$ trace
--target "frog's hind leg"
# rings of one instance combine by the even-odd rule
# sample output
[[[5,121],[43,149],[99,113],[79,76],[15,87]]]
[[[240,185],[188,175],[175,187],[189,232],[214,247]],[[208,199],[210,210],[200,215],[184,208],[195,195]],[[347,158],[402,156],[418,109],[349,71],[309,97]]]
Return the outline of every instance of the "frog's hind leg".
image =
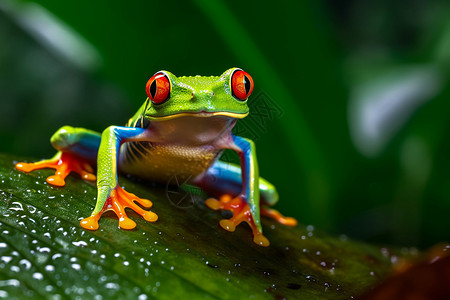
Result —
[[[206,192],[212,196],[221,200],[209,199],[206,202],[207,206],[215,210],[220,209],[229,210],[233,212],[233,217],[228,220],[221,220],[220,226],[229,231],[234,231],[235,226],[244,221],[248,222],[255,236],[257,230],[256,226],[252,226],[252,222],[250,221],[251,215],[245,208],[246,203],[239,203],[234,197],[240,193],[242,188],[242,181],[241,170],[239,166],[221,161],[216,161],[203,175],[196,179],[195,184],[202,188]],[[278,193],[273,185],[263,178],[259,178],[259,187],[261,200],[260,210],[261,215],[267,216],[276,220],[280,223],[289,226],[295,226],[298,222],[293,218],[289,217],[285,217],[276,210],[269,207],[274,205],[278,200]]]
[[[25,172],[30,172],[34,170],[46,168],[52,168],[56,170],[54,175],[47,177],[47,183],[57,186],[65,186],[65,179],[71,171],[80,174],[83,179],[88,180],[95,181],[96,177],[93,173],[94,171],[92,167],[95,163],[100,143],[100,134],[96,132],[81,128],[75,128],[68,126],[64,126],[57,131],[51,138],[51,142],[54,148],[58,150],[54,157],[34,163],[27,163],[21,162],[16,165],[16,169]]]

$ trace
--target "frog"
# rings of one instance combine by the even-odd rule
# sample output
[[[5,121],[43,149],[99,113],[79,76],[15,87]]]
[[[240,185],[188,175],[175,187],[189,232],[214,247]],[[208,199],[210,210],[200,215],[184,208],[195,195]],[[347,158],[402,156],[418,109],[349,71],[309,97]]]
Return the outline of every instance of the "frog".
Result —
[[[199,188],[210,196],[205,201],[206,206],[214,210],[229,210],[233,217],[220,220],[219,226],[232,233],[243,221],[249,225],[253,235],[253,242],[261,246],[270,246],[270,241],[262,234],[261,215],[269,217],[287,226],[296,226],[297,220],[291,217],[286,217],[271,207],[278,202],[278,193],[274,185],[259,175],[255,144],[252,140],[232,134],[232,130],[238,120],[249,115],[249,98],[254,88],[253,78],[241,68],[230,68],[219,76],[176,76],[168,71],[158,71],[148,80],[145,88],[147,97],[143,104],[124,126],[109,126],[102,133],[79,127],[63,126],[51,136],[50,143],[57,151],[53,157],[32,163],[20,162],[15,165],[17,170],[27,172],[47,168],[55,169],[55,174],[46,178],[48,184],[60,187],[64,186],[66,177],[71,173],[78,173],[84,180],[97,182],[96,204],[90,216],[80,220],[81,227],[87,230],[98,230],[100,217],[107,211],[113,211],[118,217],[118,228],[127,230],[134,229],[137,225],[127,214],[126,209],[130,209],[149,222],[158,221],[158,215],[150,209],[153,205],[151,200],[141,198],[120,187],[117,174],[122,173],[156,182],[167,183],[176,176],[177,180]],[[226,148],[239,154],[240,165],[219,159]]]

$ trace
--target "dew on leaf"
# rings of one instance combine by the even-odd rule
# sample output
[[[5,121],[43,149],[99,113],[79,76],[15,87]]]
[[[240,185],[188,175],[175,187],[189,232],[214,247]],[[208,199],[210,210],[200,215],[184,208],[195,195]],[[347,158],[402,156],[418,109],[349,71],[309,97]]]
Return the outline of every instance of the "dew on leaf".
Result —
[[[54,289],[54,287],[50,285],[47,285],[45,288],[46,291],[48,292],[52,292]]]
[[[109,282],[105,284],[105,287],[108,289],[113,289],[117,290],[121,287],[118,284],[110,282]]]
[[[46,265],[45,268],[45,270],[49,272],[53,272],[55,269],[56,268],[52,265]]]
[[[5,262],[7,265],[12,259],[12,257],[10,256],[1,256],[1,261]]]
[[[17,266],[11,266],[10,270],[13,272],[20,272],[20,268]]]
[[[20,286],[20,282],[18,280],[14,279],[8,279],[10,280],[6,280],[0,281],[0,287],[7,287],[9,286],[14,287],[18,287]]]
[[[71,265],[73,269],[78,271],[79,269],[80,271],[81,267],[79,264],[73,264]]]
[[[62,257],[62,254],[61,253],[57,253],[52,256],[52,260],[56,260],[58,258]]]
[[[31,264],[28,260],[24,259],[23,259],[19,261],[19,265],[24,265],[25,269],[28,270],[31,268]]]
[[[43,279],[43,275],[41,273],[37,272],[35,273],[33,273],[32,277],[37,280],[41,280]]]

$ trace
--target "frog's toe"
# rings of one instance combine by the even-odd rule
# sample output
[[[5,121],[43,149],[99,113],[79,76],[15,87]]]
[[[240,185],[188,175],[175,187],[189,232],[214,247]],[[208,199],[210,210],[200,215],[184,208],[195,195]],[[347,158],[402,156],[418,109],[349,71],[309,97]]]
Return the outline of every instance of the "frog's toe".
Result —
[[[256,234],[253,239],[254,243],[256,243],[256,244],[264,247],[268,247],[270,244],[269,240],[263,235],[261,234]]]
[[[30,163],[20,162],[15,165],[15,167],[16,169],[23,172],[27,172],[27,173],[32,171],[38,168],[35,167],[35,163]]]
[[[97,230],[99,227],[98,221],[101,215],[101,213],[94,215],[84,219],[80,222],[81,227],[88,230]]]
[[[227,219],[224,219],[219,222],[219,223],[222,228],[230,232],[234,232],[236,228],[236,226],[234,222]]]
[[[144,211],[146,212],[140,215],[147,221],[150,222],[154,222],[158,220],[158,215],[156,213],[149,211]]]
[[[134,201],[138,203],[145,208],[151,208],[153,204],[152,203],[150,200],[139,198],[135,196],[135,198],[133,198],[133,202]]]
[[[218,210],[222,208],[222,204],[218,200],[211,198],[210,198],[206,200],[205,203],[210,209],[214,210]]]
[[[46,181],[50,184],[56,186],[60,186],[60,187],[65,185],[65,177],[63,177],[57,174],[55,174],[55,175],[47,177]]]
[[[119,219],[119,228],[129,230],[134,229],[136,227],[136,223],[125,215]]]
[[[84,171],[83,170],[80,174],[83,179],[85,180],[92,181],[96,181],[96,175],[92,174],[94,173],[89,173]]]
[[[283,216],[280,212],[274,209],[263,206],[261,208],[261,215],[263,215],[271,218],[275,220],[281,224],[288,226],[296,226],[298,223],[296,219],[291,217],[287,217]]]

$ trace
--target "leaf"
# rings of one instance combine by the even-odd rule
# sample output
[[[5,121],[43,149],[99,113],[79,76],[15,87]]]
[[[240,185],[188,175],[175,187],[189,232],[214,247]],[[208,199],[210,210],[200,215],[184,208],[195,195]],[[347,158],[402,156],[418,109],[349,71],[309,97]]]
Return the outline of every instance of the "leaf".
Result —
[[[25,158],[0,154],[0,281],[0,295],[9,299],[31,297],[48,297],[57,295],[69,298],[102,296],[106,298],[137,299],[172,299],[190,297],[194,299],[236,299],[245,298],[266,299],[348,299],[361,293],[387,275],[391,269],[391,256],[377,248],[343,238],[336,238],[317,231],[311,226],[285,227],[269,220],[263,219],[264,231],[272,246],[265,248],[253,244],[249,227],[241,225],[233,234],[220,229],[218,223],[223,216],[206,208],[198,196],[186,198],[182,190],[120,177],[120,184],[131,192],[153,201],[153,209],[159,216],[157,223],[147,223],[132,212],[128,213],[137,223],[137,229],[128,231],[121,230],[114,215],[105,215],[100,221],[100,229],[96,231],[85,231],[78,225],[81,219],[90,215],[95,203],[96,191],[95,185],[85,182],[76,176],[68,176],[64,189],[45,184],[45,178],[52,174],[52,170],[43,170],[25,174],[14,169],[14,163]],[[298,201],[293,194],[291,201]]]

